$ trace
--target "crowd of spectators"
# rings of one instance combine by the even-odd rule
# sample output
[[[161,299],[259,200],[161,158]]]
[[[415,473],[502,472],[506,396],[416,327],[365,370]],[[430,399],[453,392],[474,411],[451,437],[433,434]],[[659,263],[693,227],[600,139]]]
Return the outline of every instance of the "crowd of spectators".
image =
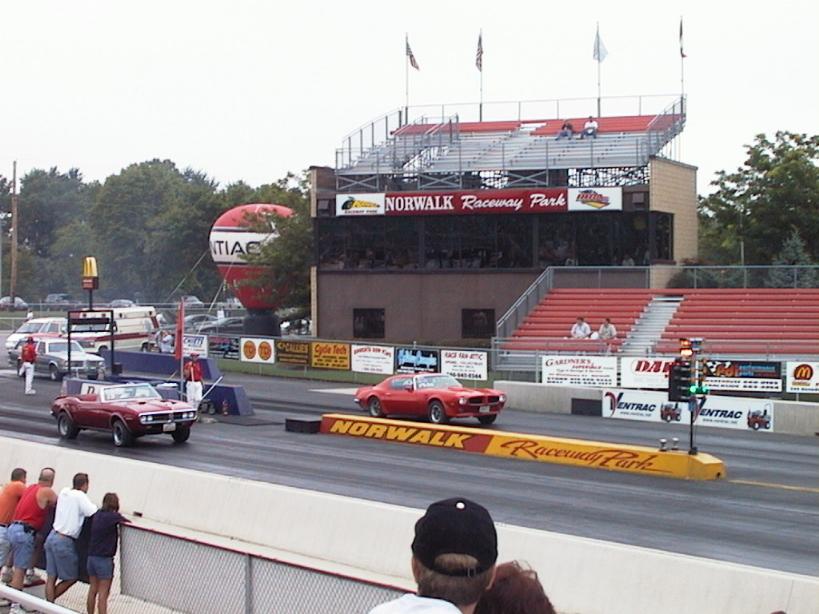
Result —
[[[116,493],[105,493],[100,510],[88,497],[89,477],[86,473],[76,473],[72,479],[72,486],[64,488],[58,494],[54,490],[55,470],[47,467],[41,470],[36,483],[28,485],[26,469],[14,468],[10,480],[0,491],[0,565],[2,569],[2,581],[18,591],[43,580],[34,568],[46,569],[45,592],[47,601],[54,602],[80,579],[88,579],[87,613],[107,614],[107,603],[114,572],[114,558],[117,549],[119,524],[128,521],[118,513],[119,503]],[[23,612],[20,604],[0,602],[0,606],[10,606],[9,612]]]

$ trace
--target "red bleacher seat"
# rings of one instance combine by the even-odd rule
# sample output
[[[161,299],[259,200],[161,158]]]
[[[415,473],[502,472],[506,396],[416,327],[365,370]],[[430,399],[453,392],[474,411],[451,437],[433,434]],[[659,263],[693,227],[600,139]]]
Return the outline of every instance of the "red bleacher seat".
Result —
[[[457,124],[457,129],[461,133],[511,132],[520,128],[522,122],[518,121],[488,121],[486,122],[461,122]],[[408,124],[392,132],[396,136],[405,136],[423,134],[437,130],[447,130],[448,123],[441,124]]]
[[[651,122],[656,116],[632,116],[604,117],[596,118],[598,125],[598,133],[641,132],[646,132]],[[575,133],[581,132],[588,117],[582,118],[556,119],[547,122],[531,133],[536,136],[553,136],[557,134],[565,121],[569,121],[572,125]]]

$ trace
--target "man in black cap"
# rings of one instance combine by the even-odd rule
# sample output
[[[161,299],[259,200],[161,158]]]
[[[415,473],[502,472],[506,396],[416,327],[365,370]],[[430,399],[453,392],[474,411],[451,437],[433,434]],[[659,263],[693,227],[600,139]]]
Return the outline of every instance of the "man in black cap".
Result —
[[[374,608],[369,614],[472,614],[482,594],[493,583],[497,556],[497,536],[494,524],[487,510],[478,504],[465,498],[452,498],[431,504],[415,526],[415,537],[412,543],[412,571],[418,586],[417,594],[409,594]]]

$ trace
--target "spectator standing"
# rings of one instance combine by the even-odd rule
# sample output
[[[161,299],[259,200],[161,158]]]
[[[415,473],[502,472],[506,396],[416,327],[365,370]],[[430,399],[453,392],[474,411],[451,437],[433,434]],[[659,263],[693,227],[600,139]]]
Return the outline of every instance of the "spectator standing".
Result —
[[[37,393],[33,388],[34,367],[37,355],[36,350],[36,346],[33,337],[29,336],[22,348],[20,357],[21,361],[20,374],[25,376],[25,395],[33,395]]]
[[[186,382],[186,397],[188,402],[197,410],[203,396],[203,386],[202,381],[203,379],[202,366],[199,360],[199,354],[196,352],[192,352],[189,359],[185,363],[183,367],[183,375]]]
[[[55,505],[57,501],[57,496],[52,487],[54,481],[55,473],[52,468],[43,468],[40,473],[37,484],[29,485],[22,494],[13,514],[12,521],[7,530],[7,536],[11,549],[13,571],[10,586],[18,590],[23,590],[25,572],[32,567],[35,536],[42,526],[45,519],[47,509]]]
[[[554,608],[546,595],[535,571],[523,567],[518,563],[514,561],[498,565],[495,580],[491,586],[481,597],[475,610],[475,614],[556,614]]]
[[[575,322],[572,327],[570,333],[571,338],[576,339],[584,339],[589,338],[591,334],[591,330],[589,325],[585,321],[583,317],[577,317]]]
[[[52,603],[74,584],[79,577],[78,558],[75,542],[82,529],[84,520],[97,512],[97,507],[90,500],[87,495],[89,480],[87,473],[78,473],[73,476],[72,489],[64,488],[58,496],[53,527],[45,542],[46,564],[47,564],[46,599]]]
[[[0,568],[2,568],[2,582],[9,582],[11,579],[11,568],[6,569],[5,567],[10,550],[10,546],[6,535],[8,527],[12,520],[17,505],[26,488],[26,482],[27,474],[24,468],[15,468],[11,473],[10,482],[4,486],[0,493]]]
[[[574,131],[572,124],[568,120],[563,123],[556,139],[556,140],[560,140],[562,138],[566,138],[570,139],[573,137]]]
[[[478,600],[493,581],[497,556],[497,536],[494,524],[487,510],[478,504],[462,497],[433,502],[415,525],[415,537],[412,543],[411,567],[418,589],[416,594],[407,594],[398,599],[380,605],[371,610],[370,614],[473,614]]]
[[[106,493],[103,499],[101,509],[92,516],[87,565],[87,570],[89,578],[89,589],[86,605],[88,614],[94,614],[96,605],[100,614],[107,614],[107,603],[114,573],[114,559],[117,549],[119,535],[118,530],[120,525],[130,521],[119,513],[119,499],[115,493]]]
[[[598,131],[598,122],[590,115],[585,124],[580,136],[583,138],[589,137],[590,138],[596,138]]]
[[[170,331],[166,330],[161,333],[159,348],[161,353],[173,353],[173,342],[174,338]]]

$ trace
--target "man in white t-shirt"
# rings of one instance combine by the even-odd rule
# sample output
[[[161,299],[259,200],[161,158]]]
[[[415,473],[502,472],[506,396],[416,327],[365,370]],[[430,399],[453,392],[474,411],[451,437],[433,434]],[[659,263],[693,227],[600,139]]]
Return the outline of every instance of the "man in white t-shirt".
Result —
[[[369,614],[473,614],[480,597],[491,585],[494,579],[497,556],[497,536],[494,524],[487,510],[478,504],[463,498],[454,498],[433,503],[415,525],[415,537],[412,544],[411,568],[418,587],[417,593],[404,595],[398,599],[380,605],[371,610]]]
[[[598,122],[591,116],[589,116],[588,120],[587,120],[581,133],[581,138],[596,138],[598,131]]]
[[[589,338],[591,334],[591,330],[589,325],[585,321],[583,317],[577,317],[576,321],[572,326],[570,334],[571,338],[576,339],[584,339]]]
[[[78,558],[75,542],[82,529],[85,519],[97,512],[97,506],[92,503],[87,495],[89,483],[88,474],[78,472],[73,478],[73,489],[65,488],[58,495],[52,531],[46,539],[45,546],[47,579],[45,592],[47,601],[53,602],[72,586],[79,578]]]

